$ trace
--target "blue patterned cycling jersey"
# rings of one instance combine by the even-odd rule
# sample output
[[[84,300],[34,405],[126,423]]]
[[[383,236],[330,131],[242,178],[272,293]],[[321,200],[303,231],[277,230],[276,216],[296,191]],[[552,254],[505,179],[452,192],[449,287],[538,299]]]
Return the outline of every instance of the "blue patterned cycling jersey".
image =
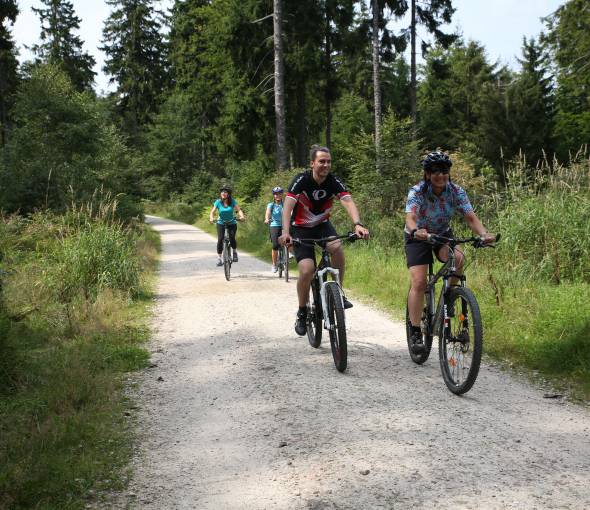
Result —
[[[429,233],[442,234],[450,228],[450,220],[457,210],[464,216],[474,210],[465,191],[459,186],[453,183],[448,183],[446,187],[440,195],[435,195],[432,190],[431,184],[422,181],[411,188],[408,194],[405,211],[407,213],[414,213],[417,218],[417,228],[422,229],[426,229]]]

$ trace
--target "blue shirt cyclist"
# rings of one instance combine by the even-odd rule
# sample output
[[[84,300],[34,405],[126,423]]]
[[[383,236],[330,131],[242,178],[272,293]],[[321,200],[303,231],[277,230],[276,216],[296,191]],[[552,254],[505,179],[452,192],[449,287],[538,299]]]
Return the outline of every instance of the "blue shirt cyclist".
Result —
[[[272,264],[271,271],[274,273],[278,271],[278,251],[280,248],[278,239],[282,232],[283,197],[284,190],[279,186],[272,187],[273,201],[267,204],[265,215],[265,222],[270,228],[270,236],[272,247],[271,255],[272,259]]]
[[[243,213],[236,201],[231,195],[232,191],[229,186],[222,186],[220,189],[220,198],[215,201],[210,212],[209,221],[215,223],[214,214],[217,210],[218,215],[217,224],[217,232],[218,236],[217,245],[217,251],[218,257],[217,266],[223,266],[221,256],[223,249],[223,241],[225,230],[227,229],[233,254],[233,263],[238,261],[236,237],[237,227],[236,217],[234,213],[238,213],[238,219],[242,222],[245,218]]]

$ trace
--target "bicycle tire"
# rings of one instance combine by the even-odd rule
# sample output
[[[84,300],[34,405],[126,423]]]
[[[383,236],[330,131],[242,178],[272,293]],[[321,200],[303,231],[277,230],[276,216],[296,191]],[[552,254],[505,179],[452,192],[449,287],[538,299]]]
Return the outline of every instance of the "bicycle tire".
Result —
[[[323,319],[321,301],[317,280],[314,278],[311,283],[310,292],[310,298],[307,305],[307,334],[309,343],[312,347],[317,348],[320,346],[322,337],[322,323]]]
[[[284,269],[285,281],[288,282],[289,280],[289,251],[287,246],[284,246],[283,249]]]
[[[228,281],[230,280],[231,272],[231,255],[232,257],[231,250],[226,242],[224,242],[223,251],[223,260],[224,272],[226,280]]]
[[[425,334],[424,331],[428,331],[428,312],[427,305],[425,304],[422,315],[421,325],[423,333],[423,342],[426,348],[425,352],[421,353],[415,353],[412,351],[411,332],[411,323],[409,317],[409,310],[406,303],[406,332],[408,351],[413,362],[420,365],[427,361],[431,352],[433,339],[433,336]]]
[[[470,289],[463,287],[452,288],[445,300],[449,316],[449,323],[445,328],[443,324],[439,337],[439,356],[443,378],[448,388],[453,394],[462,395],[471,389],[478,375],[480,366],[483,348],[483,331],[480,311],[476,298]]]
[[[328,282],[326,285],[326,312],[331,324],[329,332],[330,341],[334,364],[339,372],[344,372],[347,367],[347,338],[345,320],[345,315],[340,287],[336,282]]]
[[[281,279],[283,274],[283,269],[284,265],[283,260],[283,256],[282,249],[279,249],[278,256],[277,267],[278,265],[278,275],[279,279]]]

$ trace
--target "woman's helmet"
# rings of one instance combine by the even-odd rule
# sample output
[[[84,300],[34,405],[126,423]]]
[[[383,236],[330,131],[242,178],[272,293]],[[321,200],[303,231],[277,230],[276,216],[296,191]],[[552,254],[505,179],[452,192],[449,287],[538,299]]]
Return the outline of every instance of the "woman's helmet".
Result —
[[[434,167],[444,167],[449,168],[452,166],[452,162],[449,156],[441,151],[435,151],[431,152],[425,156],[422,162],[423,169],[426,171],[430,171]]]
[[[273,194],[277,193],[281,193],[283,192],[283,188],[279,187],[281,186],[277,186],[272,188],[272,192]]]
[[[227,192],[231,194],[232,190],[232,188],[230,186],[226,185],[220,187],[220,192],[226,191]]]

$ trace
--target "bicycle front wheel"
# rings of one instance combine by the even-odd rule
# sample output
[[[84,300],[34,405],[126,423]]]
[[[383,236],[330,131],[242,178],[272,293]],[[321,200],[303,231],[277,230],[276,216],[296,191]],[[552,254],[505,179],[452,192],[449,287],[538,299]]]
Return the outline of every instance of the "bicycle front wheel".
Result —
[[[444,381],[451,392],[458,395],[465,393],[471,389],[478,375],[483,348],[483,331],[479,307],[472,291],[464,287],[457,287],[450,290],[449,295],[445,297],[449,318],[447,324],[443,326],[439,336],[439,357]]]
[[[282,249],[279,249],[278,254],[277,267],[278,265],[278,275],[279,279],[281,279],[283,274],[284,264],[284,260],[283,253]]]
[[[289,280],[289,251],[287,246],[283,246],[283,251],[284,272],[285,281],[288,282]]]
[[[330,322],[329,336],[334,363],[338,371],[343,372],[347,366],[347,340],[344,311],[341,291],[339,285],[333,281],[326,284],[326,304],[327,308],[326,312]]]
[[[223,260],[224,272],[226,280],[229,281],[231,272],[231,259],[232,255],[231,253],[231,249],[228,243],[224,243],[223,250],[223,256],[222,254]]]
[[[317,280],[314,278],[311,283],[310,294],[307,306],[307,334],[309,343],[312,347],[317,348],[320,346],[322,337],[322,312],[321,299]]]

